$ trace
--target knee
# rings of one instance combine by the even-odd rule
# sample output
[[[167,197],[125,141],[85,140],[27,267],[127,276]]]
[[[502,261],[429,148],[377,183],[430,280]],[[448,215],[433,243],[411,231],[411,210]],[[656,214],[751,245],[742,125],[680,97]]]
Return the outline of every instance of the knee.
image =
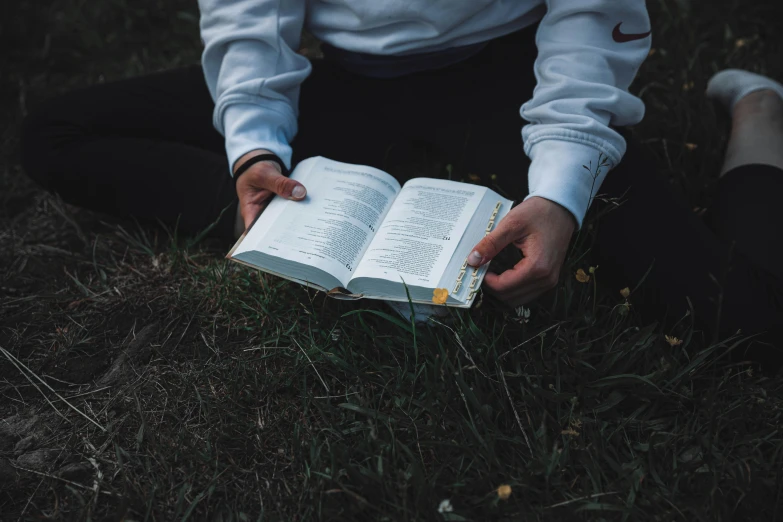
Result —
[[[51,188],[53,176],[56,170],[57,158],[60,153],[58,145],[67,134],[65,129],[70,127],[67,116],[62,114],[61,108],[62,104],[58,103],[58,98],[42,104],[29,113],[22,123],[20,142],[20,158],[23,169],[28,176],[45,188]]]

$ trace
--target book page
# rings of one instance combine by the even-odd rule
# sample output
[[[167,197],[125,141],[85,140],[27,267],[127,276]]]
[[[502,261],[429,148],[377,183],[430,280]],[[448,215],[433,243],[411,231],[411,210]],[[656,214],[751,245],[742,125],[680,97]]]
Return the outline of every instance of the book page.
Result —
[[[376,235],[370,244],[353,278],[366,277],[401,282],[411,285],[435,288],[453,255],[456,248],[487,189],[483,187],[436,179],[417,178],[409,181],[403,186]]]
[[[308,193],[304,201],[295,202],[276,197],[262,214],[235,253],[255,251],[319,268],[334,276],[346,285],[400,189],[399,183],[390,175],[371,167],[350,165],[318,157],[302,161],[291,176],[305,185]]]

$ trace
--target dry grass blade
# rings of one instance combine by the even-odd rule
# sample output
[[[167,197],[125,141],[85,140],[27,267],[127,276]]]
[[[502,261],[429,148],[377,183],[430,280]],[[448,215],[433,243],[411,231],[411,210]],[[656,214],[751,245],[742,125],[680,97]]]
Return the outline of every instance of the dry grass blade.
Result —
[[[77,408],[58,393],[47,383],[3,347],[0,347],[0,350],[6,357],[10,361],[18,368],[21,366],[26,372],[22,372],[27,379],[32,383],[28,375],[28,374],[34,377],[70,408],[84,418],[104,432],[108,431],[96,421]],[[57,409],[47,397],[47,401],[61,417],[66,418]],[[43,392],[39,387],[35,386],[44,396]]]
[[[499,356],[499,359],[504,359],[504,358],[518,349],[536,339],[539,339],[548,332],[563,325],[562,321],[552,325],[541,331],[535,335],[518,344],[505,352]]]
[[[109,496],[115,496],[110,492],[102,490],[98,491],[94,486],[92,487],[69,480],[52,474],[26,468],[14,465],[13,468],[18,470],[61,482],[80,489],[93,492],[97,492]]]
[[[501,378],[502,383],[515,417],[517,423],[522,433],[525,440],[526,445],[532,456],[533,454],[529,438],[523,426],[509,389],[502,369],[499,364],[496,364],[497,370]]]
[[[610,491],[612,492],[607,492],[588,495],[566,501],[561,502],[547,506],[547,509],[551,509],[568,505],[574,503],[586,500],[590,500],[601,497],[611,495],[618,494],[618,491]]]
[[[295,339],[291,339],[297,346],[300,350],[305,356],[315,372],[325,389],[328,394],[330,390],[328,386],[325,382],[323,378],[313,362],[309,356],[299,343]]]
[[[65,421],[71,423],[57,408],[40,388],[20,366],[18,363],[16,358],[11,356],[4,348],[0,347],[0,350],[11,363],[28,382],[37,390],[56,413]]]
[[[449,326],[437,320],[430,316],[430,321],[434,323],[444,327],[451,331],[458,345],[468,360],[477,371],[485,378],[490,380],[495,381],[495,379],[493,379],[482,370],[476,363],[470,353],[464,345],[461,339],[455,330]]]

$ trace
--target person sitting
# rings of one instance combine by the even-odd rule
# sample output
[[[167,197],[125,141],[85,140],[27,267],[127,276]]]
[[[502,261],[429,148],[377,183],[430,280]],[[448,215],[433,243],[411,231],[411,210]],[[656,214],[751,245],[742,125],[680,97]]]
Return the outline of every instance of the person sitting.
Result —
[[[488,181],[493,173],[504,190],[522,201],[474,255],[474,264],[488,261],[497,249],[516,240],[526,254],[522,262],[507,274],[486,277],[486,286],[510,304],[526,302],[554,286],[572,234],[581,225],[588,206],[610,168],[619,164],[627,144],[612,126],[636,124],[643,117],[644,104],[627,90],[650,47],[650,23],[644,0],[617,2],[610,0],[435,2],[424,1],[379,3],[371,0],[308,1],[234,0],[200,0],[203,71],[192,67],[95,87],[57,99],[31,118],[24,140],[24,163],[30,175],[71,203],[107,212],[173,224],[190,233],[208,227],[226,207],[238,208],[243,228],[249,225],[273,194],[300,201],[307,188],[281,174],[299,160],[316,155],[392,170],[385,162],[405,163],[400,157],[417,149]],[[297,51],[304,26],[323,42],[324,60],[309,60]],[[272,153],[280,159],[253,164],[234,184],[231,175],[253,156]],[[232,218],[225,211],[217,232],[230,235]]]
[[[780,321],[780,305],[753,314],[781,292],[777,276],[751,255],[726,258],[731,240],[711,230],[679,202],[622,128],[641,121],[645,104],[627,90],[650,49],[650,23],[644,0],[538,0],[461,2],[324,0],[199,0],[204,57],[200,68],[195,66],[92,87],[51,100],[31,115],[25,123],[22,151],[26,173],[69,203],[140,221],[161,222],[192,234],[214,225],[213,233],[227,238],[249,226],[273,195],[301,201],[308,189],[282,173],[304,158],[320,155],[340,161],[375,166],[404,179],[417,175],[470,177],[520,202],[474,250],[469,261],[475,266],[487,263],[509,244],[522,251],[522,259],[509,270],[485,277],[485,289],[510,306],[527,303],[556,286],[569,243],[597,195],[626,201],[599,222],[594,256],[603,269],[611,265],[619,289],[641,281],[674,310],[684,310],[689,297],[701,321],[716,332],[767,331]],[[298,51],[303,26],[322,41],[324,59],[310,60]],[[261,153],[274,158],[253,164],[234,182],[230,174]],[[723,280],[721,305],[716,305],[714,279]],[[745,178],[731,173],[726,180]]]

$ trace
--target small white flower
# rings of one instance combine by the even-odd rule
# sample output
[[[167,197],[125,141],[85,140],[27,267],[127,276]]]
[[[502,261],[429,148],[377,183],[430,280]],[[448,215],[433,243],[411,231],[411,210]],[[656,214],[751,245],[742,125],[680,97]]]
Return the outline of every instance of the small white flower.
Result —
[[[453,511],[453,507],[451,504],[449,499],[445,499],[439,504],[438,511],[440,513],[448,513]]]
[[[526,323],[528,322],[531,314],[531,308],[525,308],[524,306],[520,306],[515,308],[516,316],[522,321]]]

